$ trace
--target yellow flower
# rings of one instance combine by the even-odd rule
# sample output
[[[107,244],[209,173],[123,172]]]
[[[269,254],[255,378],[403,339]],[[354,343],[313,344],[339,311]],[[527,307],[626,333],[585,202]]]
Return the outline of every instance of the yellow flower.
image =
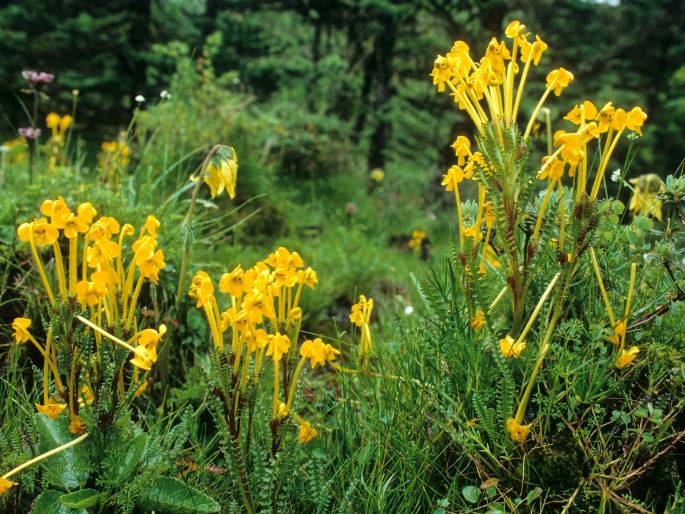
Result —
[[[18,317],[14,319],[12,323],[12,327],[14,331],[15,340],[17,344],[19,344],[30,340],[30,334],[28,329],[31,325],[32,321],[27,318]]]
[[[412,230],[411,237],[408,243],[409,248],[413,248],[412,249],[421,247],[422,244],[427,235],[425,231],[421,230]]]
[[[268,337],[268,345],[266,353],[267,356],[273,356],[274,362],[280,361],[282,355],[288,351],[290,347],[290,340],[288,336],[277,333],[274,335],[270,334]]]
[[[297,279],[298,283],[300,283],[310,288],[314,288],[317,283],[318,285],[318,278],[316,272],[310,267],[309,267],[302,271],[298,271]]]
[[[246,341],[250,352],[254,352],[258,349],[264,348],[268,343],[268,335],[266,331],[262,329],[257,329],[253,331],[248,333],[246,337]]]
[[[306,444],[314,440],[317,436],[317,431],[308,421],[304,421],[304,422],[300,424],[299,430],[299,434],[298,438],[300,443]]]
[[[29,230],[33,228],[33,237],[34,241],[37,246],[46,246],[51,245],[56,241],[59,236],[58,229],[50,223],[48,223],[46,218],[39,218],[30,223],[24,223],[19,226],[17,230],[17,234],[20,240],[25,242],[29,241]]]
[[[385,174],[383,170],[379,168],[374,168],[376,169],[371,170],[369,177],[375,182],[381,182],[385,179]]]
[[[324,344],[321,338],[317,338],[313,340],[305,340],[302,344],[300,350],[300,355],[304,358],[308,358],[310,361],[310,366],[314,368],[325,365],[326,361],[326,357],[324,349]]]
[[[152,369],[152,365],[156,362],[157,358],[156,349],[154,348],[149,348],[141,346],[138,346],[134,349],[135,357],[129,361],[132,364],[137,367],[146,371],[150,371]]]
[[[214,295],[214,288],[211,279],[207,273],[203,271],[198,271],[196,275],[192,279],[189,292],[189,296],[197,300],[197,307],[201,307],[210,302]]]
[[[633,186],[633,193],[630,200],[629,209],[636,215],[650,215],[660,220],[662,219],[662,202],[658,198],[658,194],[665,191],[665,185],[659,176],[653,173],[650,173],[628,180]]]
[[[451,148],[453,149],[458,160],[457,164],[463,167],[466,162],[467,158],[471,156],[471,152],[470,148],[471,144],[469,139],[464,136],[458,136],[456,140],[452,143]]]
[[[643,112],[641,108],[636,106],[630,111],[626,115],[626,128],[635,132],[642,135],[642,127],[647,118],[647,114]]]
[[[437,86],[439,92],[445,92],[445,83],[451,79],[453,73],[452,68],[448,59],[442,55],[438,55],[435,60],[433,69],[430,75],[433,77],[433,84]]]
[[[446,191],[453,191],[457,188],[458,184],[464,180],[465,176],[464,171],[459,165],[454,165],[449,168],[447,172],[443,177],[441,185],[445,186]]]
[[[9,489],[18,484],[16,484],[16,483],[6,479],[0,477],[0,496],[4,495]]]
[[[161,324],[158,330],[148,328],[141,331],[138,336],[137,343],[139,345],[148,349],[152,348],[155,350],[160,340],[166,332],[166,326],[163,324]]]
[[[51,399],[48,399],[44,405],[40,404],[35,404],[36,409],[41,413],[45,415],[51,419],[55,419],[63,412],[66,407],[66,403],[58,403]]]
[[[547,164],[547,160],[549,159],[549,155],[543,158],[543,164],[544,168],[542,172],[538,177],[541,180],[549,179],[555,181],[559,179],[563,176],[565,167],[564,162],[559,160],[555,158],[551,164]]]
[[[165,267],[164,254],[163,250],[159,249],[155,251],[153,245],[147,245],[140,251],[136,252],[136,264],[144,277],[150,279],[156,284],[158,283],[158,273]]]
[[[244,272],[239,264],[230,272],[223,275],[219,282],[219,290],[224,293],[229,293],[233,296],[240,297],[245,290],[244,283]]]
[[[609,339],[613,344],[618,346],[625,337],[626,329],[626,319],[621,319],[616,323],[614,327],[614,331],[612,335]]]
[[[600,133],[607,132],[612,125],[616,114],[616,109],[613,107],[612,102],[608,102],[608,103],[604,105],[597,115],[598,127]]]
[[[282,402],[281,401],[278,407],[278,419],[282,419],[288,416],[289,413],[288,410],[286,403]]]
[[[83,400],[86,405],[91,405],[94,401],[94,396],[93,392],[89,386],[85,385],[81,388],[81,392]]]
[[[92,281],[82,280],[77,283],[76,290],[78,302],[83,306],[93,307],[97,305],[99,300],[105,296],[107,292],[106,284],[100,281]]]
[[[42,202],[40,209],[41,213],[46,216],[50,217],[52,225],[53,225],[58,229],[64,229],[67,220],[72,213],[68,206],[61,196],[56,200],[55,201],[47,199]]]
[[[640,350],[638,346],[633,346],[628,349],[622,350],[618,358],[616,359],[615,364],[616,368],[621,369],[629,366],[633,364]]]
[[[473,329],[479,331],[485,324],[485,314],[481,309],[477,309],[474,315],[471,320],[470,324]]]
[[[520,41],[521,49],[521,56],[522,62],[527,63],[530,61],[536,66],[538,65],[544,52],[545,52],[548,46],[540,37],[536,35],[536,40],[532,43],[528,43],[526,40]]]
[[[526,345],[524,342],[517,342],[509,335],[505,335],[507,336],[499,341],[501,352],[507,358],[513,357],[515,358],[519,358],[522,351],[525,349]]]
[[[211,197],[213,198],[222,193],[225,189],[232,200],[235,196],[235,192],[238,170],[237,154],[233,148],[231,148],[232,158],[225,158],[217,162],[212,162],[207,165],[205,172],[204,180],[210,189]]]
[[[57,114],[53,112],[50,112],[46,117],[46,126],[51,129],[55,129],[59,126],[61,119],[61,117]]]
[[[67,114],[62,117],[59,124],[59,128],[61,132],[64,132],[72,125],[73,121],[73,117]]]
[[[597,109],[592,102],[586,100],[581,104],[577,105],[563,118],[566,120],[576,125],[580,125],[583,121],[587,122],[595,119],[598,113]]]
[[[508,418],[506,424],[506,428],[514,442],[523,443],[530,432],[531,426],[530,424],[526,425],[522,425],[513,418]]]
[[[136,390],[134,394],[134,397],[138,397],[142,395],[147,389],[149,384],[147,380],[145,380]]]
[[[522,24],[519,20],[512,20],[505,29],[505,34],[508,38],[512,39],[516,39],[523,38],[526,26]]]
[[[547,83],[547,87],[551,88],[556,96],[560,96],[561,92],[567,87],[574,78],[574,75],[570,72],[562,67],[558,69],[553,70],[546,76]]]
[[[68,428],[69,432],[74,435],[80,435],[84,433],[86,428],[84,424],[79,416],[73,416],[70,421]]]
[[[361,327],[365,324],[369,323],[371,311],[373,308],[373,299],[369,298],[368,301],[364,295],[360,295],[359,302],[351,307],[351,313],[349,317],[350,321],[359,327]]]

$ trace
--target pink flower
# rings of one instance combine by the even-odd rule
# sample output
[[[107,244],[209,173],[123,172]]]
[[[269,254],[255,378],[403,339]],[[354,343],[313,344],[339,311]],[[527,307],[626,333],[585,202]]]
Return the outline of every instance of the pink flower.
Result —
[[[47,84],[51,83],[54,79],[54,74],[43,72],[39,72],[32,70],[23,70],[22,73],[22,77],[34,86],[43,84]]]
[[[24,138],[28,140],[37,140],[41,135],[41,129],[35,129],[31,127],[23,127],[19,129],[19,134]]]

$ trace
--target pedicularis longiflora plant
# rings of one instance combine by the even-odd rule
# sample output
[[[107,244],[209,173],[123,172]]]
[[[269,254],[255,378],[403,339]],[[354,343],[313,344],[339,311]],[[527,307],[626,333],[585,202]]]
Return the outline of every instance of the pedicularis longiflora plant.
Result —
[[[40,316],[33,319],[18,317],[12,323],[16,344],[32,344],[42,356],[42,402],[34,404],[38,413],[34,418],[41,446],[55,446],[48,456],[89,438],[65,456],[66,467],[47,460],[47,467],[52,470],[52,486],[70,490],[97,482],[103,493],[93,492],[93,504],[110,501],[106,491],[124,487],[133,471],[141,472],[141,458],[149,440],[131,415],[133,400],[146,392],[147,375],[157,361],[157,349],[165,332],[165,325],[145,329],[138,304],[142,293],[158,281],[158,275],[165,268],[164,253],[158,248],[157,235],[160,222],[151,215],[137,231],[130,223],[122,225],[112,217],[99,216],[91,203],[82,203],[73,211],[61,196],[55,200],[45,200],[39,208],[42,216],[19,226],[17,232],[19,239],[28,245],[45,294],[45,304],[40,309]]]
[[[519,21],[512,21],[504,32],[510,44],[492,38],[481,60],[474,60],[466,43],[458,40],[446,55],[437,56],[431,76],[439,92],[449,91],[459,109],[465,112],[475,125],[475,143],[460,135],[452,144],[457,161],[445,174],[442,184],[455,195],[457,206],[458,247],[455,261],[461,269],[461,280],[472,328],[492,332],[491,317],[503,298],[509,298],[510,329],[500,340],[496,352],[501,365],[504,359],[517,359],[526,351],[526,337],[549,298],[551,303],[543,318],[535,363],[529,373],[515,413],[506,420],[506,428],[514,442],[524,443],[532,424],[523,424],[526,410],[536,377],[550,348],[553,333],[564,313],[567,298],[580,262],[585,260],[591,248],[593,231],[599,222],[598,197],[610,159],[626,132],[640,133],[647,116],[638,106],[627,110],[608,103],[599,109],[589,100],[573,107],[564,118],[569,123],[549,138],[549,152],[538,165],[529,162],[530,136],[539,114],[551,93],[558,97],[573,81],[575,75],[563,68],[553,69],[546,75],[546,86],[528,120],[519,119],[520,107],[531,68],[539,65],[548,45],[538,36],[533,37]],[[624,314],[621,318],[610,317],[616,336],[616,368],[624,368],[634,361],[639,348],[625,349],[625,323],[629,314],[636,267],[633,263],[631,286]],[[477,182],[477,208],[467,213],[460,196],[460,187],[466,179]],[[489,299],[481,285],[487,275],[493,273],[500,279],[501,293]],[[540,255],[551,249],[556,255],[556,269],[540,266]],[[542,294],[534,292],[533,284],[545,277],[547,285]],[[544,188],[542,199],[536,202],[534,192],[539,183]]]
[[[280,247],[266,259],[245,270],[238,266],[221,276],[218,285],[221,296],[218,301],[212,279],[206,272],[200,271],[193,277],[189,293],[204,312],[211,334],[211,367],[209,378],[214,398],[213,413],[221,430],[228,440],[226,445],[245,509],[251,513],[266,506],[255,498],[257,494],[264,498],[263,490],[256,490],[252,484],[258,479],[263,481],[264,477],[254,476],[255,461],[270,461],[275,466],[289,457],[281,455],[288,446],[310,443],[317,435],[316,429],[298,413],[298,394],[298,382],[306,365],[313,369],[330,363],[339,372],[341,367],[333,363],[340,351],[318,338],[299,341],[303,314],[300,303],[304,288],[314,288],[318,281],[317,275],[311,267],[305,267],[299,254]],[[272,471],[269,502],[273,511],[277,510],[279,492],[285,478]],[[263,443],[265,432],[269,433],[270,442],[262,447],[267,455],[255,455],[251,466],[248,460],[255,452],[255,445]],[[291,430],[293,426],[299,427],[297,442]],[[272,390],[270,395],[266,390],[259,395],[260,385]]]

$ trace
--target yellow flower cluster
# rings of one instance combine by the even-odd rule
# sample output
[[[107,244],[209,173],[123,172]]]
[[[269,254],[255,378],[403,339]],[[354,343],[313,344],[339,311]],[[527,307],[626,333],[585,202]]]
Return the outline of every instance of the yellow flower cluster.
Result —
[[[439,92],[445,91],[445,85],[449,88],[459,108],[467,113],[480,131],[490,121],[509,127],[515,124],[519,107],[527,76],[531,65],[537,66],[543,54],[547,48],[547,44],[538,36],[529,42],[530,34],[526,32],[526,27],[515,19],[506,27],[505,34],[512,42],[511,50],[505,42],[493,37],[488,45],[484,56],[477,63],[470,55],[470,48],[464,41],[456,41],[450,51],[444,56],[437,55],[431,75]],[[550,71],[547,77],[547,87],[529,124],[530,129],[537,113],[547,97],[552,91],[558,97],[573,79],[573,74],[563,68]],[[515,92],[516,76],[520,74]],[[523,66],[522,70],[518,63],[519,59]],[[527,129],[525,139],[530,131]]]
[[[157,358],[156,347],[165,330],[163,324],[159,330],[147,329],[137,333],[126,343],[102,330],[103,318],[109,326],[128,333],[137,328],[135,316],[138,298],[145,280],[157,283],[159,273],[165,266],[163,250],[157,248],[157,233],[160,223],[154,216],[149,216],[130,249],[132,254],[128,266],[124,259],[125,238],[135,234],[135,228],[127,223],[122,226],[114,218],[103,216],[95,219],[97,212],[89,202],[80,204],[74,212],[62,197],[45,200],[39,209],[44,216],[18,226],[17,233],[20,240],[28,243],[49,302],[54,309],[58,302],[76,301],[91,319],[79,318],[93,329],[98,345],[104,335],[135,354],[131,362],[137,368],[149,370]],[[77,391],[74,373],[67,373],[68,388],[64,386],[57,366],[58,354],[50,327],[43,347],[30,333],[31,319],[17,317],[12,324],[17,344],[30,341],[44,357],[44,405],[37,405],[38,410],[52,418],[57,417],[67,406],[48,397],[48,386],[50,370],[54,378],[57,391],[61,396],[67,391]],[[55,281],[47,275],[39,249],[51,246],[54,259]],[[76,431],[77,424],[74,394],[69,394],[70,410]],[[62,241],[69,248],[66,263],[62,255]],[[70,356],[75,370],[78,352]],[[128,344],[135,341],[136,348]],[[58,283],[54,293],[54,281]]]
[[[312,368],[333,362],[341,352],[318,338],[302,342],[299,352],[300,357],[294,370],[295,356],[303,313],[299,305],[303,287],[314,288],[318,282],[317,273],[310,267],[306,267],[300,255],[280,246],[277,250],[251,268],[243,270],[240,265],[221,276],[218,286],[220,292],[227,295],[227,308],[221,311],[215,295],[215,288],[211,278],[206,272],[200,271],[193,277],[189,294],[204,311],[208,322],[215,351],[224,353],[225,333],[230,332],[231,368],[241,395],[250,382],[255,383],[259,381],[265,356],[273,358],[274,387],[272,417],[277,420],[287,417],[292,409],[298,379],[307,359]],[[280,395],[281,386],[279,377],[283,371],[283,390],[286,395],[283,402]]]
[[[412,249],[416,249],[421,247],[423,242],[427,238],[427,233],[422,230],[412,230],[410,239],[408,242],[408,246]]]
[[[72,116],[68,115],[61,116],[56,113],[52,112],[46,116],[46,125],[51,131],[51,136],[48,142],[48,171],[54,171],[57,166],[64,163],[64,151],[66,131],[70,128],[73,122]]]
[[[101,151],[98,157],[102,180],[111,183],[115,183],[117,174],[127,168],[129,163],[131,151],[126,140],[126,134],[122,132],[119,136],[117,140],[104,141],[101,145]]]

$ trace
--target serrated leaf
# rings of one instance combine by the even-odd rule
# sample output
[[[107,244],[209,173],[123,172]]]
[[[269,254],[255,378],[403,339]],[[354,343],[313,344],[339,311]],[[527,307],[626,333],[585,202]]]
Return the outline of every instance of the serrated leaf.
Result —
[[[179,480],[169,477],[158,477],[153,483],[150,488],[137,499],[137,503],[140,508],[174,514],[189,513],[214,513],[220,511],[220,506],[213,498]]]
[[[108,482],[117,483],[127,480],[135,470],[139,464],[147,443],[148,437],[145,432],[141,432],[133,436],[133,437],[126,448],[123,456],[119,453],[112,453],[111,458],[106,462],[104,480]],[[120,444],[123,446],[127,443],[123,440]]]
[[[99,491],[88,488],[82,490],[60,496],[59,501],[64,505],[73,509],[86,509],[97,505],[98,501]]]
[[[45,460],[42,467],[46,470],[46,477],[50,482],[59,487],[68,490],[81,488],[85,483],[90,473],[90,464],[85,446],[86,441],[63,451]],[[39,446],[42,452],[48,451],[72,441],[74,437],[68,430],[68,418],[63,415],[53,421],[43,414],[36,414],[34,419],[40,438]]]
[[[480,488],[473,486],[465,486],[462,490],[462,494],[466,500],[470,503],[474,504],[478,502],[480,498],[481,492]]]
[[[72,509],[60,503],[59,499],[64,493],[60,491],[48,490],[40,494],[34,502],[31,512],[33,514],[88,514],[86,510],[82,509]]]

